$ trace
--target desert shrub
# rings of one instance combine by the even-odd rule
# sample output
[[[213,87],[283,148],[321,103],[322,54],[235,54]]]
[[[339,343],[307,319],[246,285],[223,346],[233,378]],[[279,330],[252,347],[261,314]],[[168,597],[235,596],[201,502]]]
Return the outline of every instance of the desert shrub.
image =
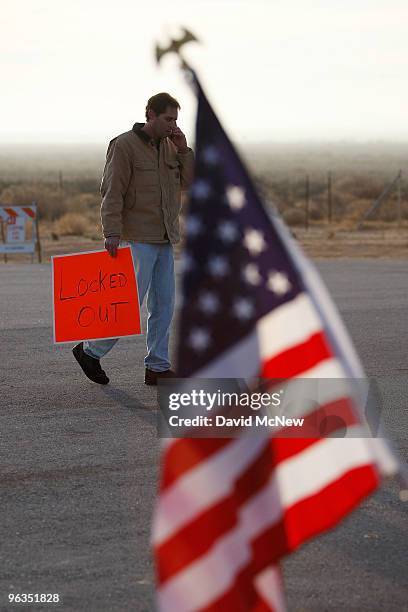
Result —
[[[311,201],[309,207],[309,218],[312,220],[321,220],[326,216],[326,212],[325,205],[326,207],[326,202],[319,198],[315,201]]]
[[[99,176],[96,178],[91,178],[77,179],[69,181],[68,185],[74,188],[76,191],[86,193],[94,194],[98,194],[100,186],[101,179]]]
[[[326,213],[325,207],[325,203],[319,200],[311,200],[309,203],[309,220],[314,220],[318,221],[323,219]],[[292,218],[292,213],[289,211],[295,210],[299,213],[298,217],[304,219],[300,222],[304,223],[306,216],[306,205],[305,200],[297,200],[293,206],[286,206],[283,210],[284,212],[288,212],[290,218]],[[294,218],[297,218],[295,214]]]
[[[95,194],[87,193],[79,193],[77,194],[69,195],[66,199],[66,207],[68,212],[74,212],[83,213],[89,211],[93,211],[99,214],[100,204],[101,199],[99,195]]]
[[[38,203],[39,215],[39,219],[55,220],[66,212],[67,208],[65,195],[57,187],[40,183],[29,183],[27,184],[13,184],[3,189],[0,195],[0,203],[12,205],[29,204],[34,201]]]
[[[283,218],[288,225],[295,226],[305,225],[305,212],[299,208],[288,208],[282,214]]]
[[[327,193],[327,182],[323,179],[317,179],[310,177],[309,184],[309,194],[311,198],[317,198],[317,199]],[[297,176],[291,184],[291,192],[295,200],[298,199],[305,199],[306,195],[306,176]]]
[[[386,201],[382,202],[377,213],[378,214],[372,218],[377,218],[383,221],[391,222],[396,221],[398,217],[397,202],[397,198],[395,194],[391,195]],[[401,203],[401,212],[403,217],[403,203]]]
[[[80,213],[68,212],[59,219],[54,223],[54,230],[57,234],[62,236],[67,235],[73,235],[80,236],[86,234],[89,230],[89,222],[86,216]]]
[[[336,181],[336,188],[344,193],[348,193],[353,197],[360,200],[366,199],[374,201],[383,191],[386,185],[383,179],[376,176],[351,174]]]
[[[347,208],[350,202],[350,195],[342,192],[337,189],[332,192],[332,210],[333,218],[336,219],[341,220],[345,217],[347,212]]]
[[[397,219],[397,203],[395,197],[389,197],[387,200],[383,201],[380,205],[366,220],[379,220],[387,222],[395,222]],[[362,216],[365,213],[369,210],[375,200],[367,199],[352,199],[347,206],[347,218],[351,220],[359,220]],[[402,203],[401,210],[401,215],[404,219],[404,203]]]
[[[345,211],[345,217],[349,220],[353,221],[357,221],[361,219],[363,215],[370,207],[373,201],[369,199],[362,199],[354,198],[347,204],[347,208]]]

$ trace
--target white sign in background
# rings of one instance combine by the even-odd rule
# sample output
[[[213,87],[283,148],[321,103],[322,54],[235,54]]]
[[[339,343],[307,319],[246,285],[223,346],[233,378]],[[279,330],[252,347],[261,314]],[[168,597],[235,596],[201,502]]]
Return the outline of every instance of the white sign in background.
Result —
[[[7,235],[6,242],[8,243],[25,242],[25,218],[21,216],[22,217],[11,217],[7,224]]]
[[[0,222],[2,222],[5,230],[4,235],[5,242],[0,242],[0,254],[15,253],[34,253],[36,248],[37,240],[37,230],[35,221],[37,212],[36,203],[26,206],[17,206],[11,205],[8,207],[0,205]],[[26,241],[26,235],[27,221],[32,223],[32,230],[30,240]],[[9,208],[13,210],[15,214],[10,214]]]

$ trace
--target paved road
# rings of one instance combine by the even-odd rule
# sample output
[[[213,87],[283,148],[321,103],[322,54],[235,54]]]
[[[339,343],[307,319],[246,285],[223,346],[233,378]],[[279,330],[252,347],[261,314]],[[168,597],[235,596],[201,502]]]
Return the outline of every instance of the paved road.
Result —
[[[19,606],[23,609],[108,612],[153,611],[152,567],[148,542],[157,471],[158,447],[156,436],[155,391],[142,385],[143,338],[122,340],[104,362],[113,383],[104,389],[83,379],[71,357],[68,346],[52,346],[49,265],[0,265],[0,458],[1,474],[0,537],[0,611],[18,609],[7,604],[8,592],[60,593],[62,605]],[[284,564],[290,610],[298,612],[384,610],[391,612],[408,608],[406,506],[399,501],[395,484],[389,484],[336,530],[307,545]],[[405,262],[336,260],[318,264],[352,334],[369,375],[381,377],[385,403],[383,415],[398,449],[407,458],[407,343],[408,279]]]

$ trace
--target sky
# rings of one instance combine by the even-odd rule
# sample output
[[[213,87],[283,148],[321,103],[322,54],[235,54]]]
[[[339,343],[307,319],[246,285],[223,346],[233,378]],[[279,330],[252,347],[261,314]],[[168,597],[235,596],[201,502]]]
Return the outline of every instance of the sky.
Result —
[[[0,143],[105,143],[118,134],[128,130],[135,121],[143,121],[146,102],[150,95],[166,90],[182,104],[178,124],[191,141],[194,132],[195,98],[179,67],[176,56],[166,55],[158,67],[154,57],[154,44],[168,45],[170,38],[180,36],[180,26],[188,27],[200,40],[200,44],[190,43],[184,47],[184,55],[197,72],[213,107],[233,140],[243,143],[318,141],[408,141],[408,35],[408,3],[404,0],[239,0],[143,0],[3,0],[1,13],[0,64]]]

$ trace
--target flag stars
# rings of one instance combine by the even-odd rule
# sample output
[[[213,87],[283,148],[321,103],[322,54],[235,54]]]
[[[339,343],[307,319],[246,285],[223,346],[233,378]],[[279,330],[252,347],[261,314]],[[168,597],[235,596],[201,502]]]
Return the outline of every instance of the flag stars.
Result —
[[[191,271],[194,267],[195,265],[194,260],[190,254],[188,252],[184,251],[181,256],[180,263],[180,270],[182,274],[187,273]]]
[[[209,347],[210,343],[210,336],[207,330],[203,328],[194,328],[191,332],[188,339],[188,344],[194,351],[199,352],[205,351]]]
[[[203,227],[202,223],[199,218],[200,217],[191,215],[187,218],[186,228],[188,236],[194,237],[201,233]]]
[[[246,265],[243,271],[243,275],[246,281],[253,286],[257,286],[261,284],[262,278],[259,272],[258,265],[251,263]]]
[[[237,186],[229,185],[226,190],[226,195],[227,201],[231,209],[235,211],[242,209],[246,202],[245,192],[243,188]]]
[[[258,230],[251,228],[245,230],[244,238],[243,243],[252,256],[256,256],[266,249],[266,243],[264,239],[263,233]]]
[[[249,299],[245,298],[238,298],[234,303],[232,309],[235,316],[240,320],[244,321],[249,319],[253,316],[255,311],[253,303]]]
[[[227,275],[229,268],[228,263],[225,257],[219,256],[213,256],[209,261],[208,265],[208,269],[211,275],[217,278],[221,278]]]
[[[267,288],[273,292],[277,295],[282,296],[289,292],[292,286],[288,278],[284,273],[276,271],[272,271],[268,273]]]
[[[236,224],[231,221],[223,221],[217,229],[217,234],[222,241],[228,243],[234,242],[238,235],[238,230]]]
[[[215,146],[211,145],[208,146],[203,149],[203,160],[207,165],[212,166],[216,165],[219,160],[219,154]]]
[[[195,199],[200,200],[206,200],[210,196],[211,190],[210,184],[206,181],[202,179],[198,179],[198,180],[194,182],[191,188],[191,194]]]
[[[198,301],[198,305],[199,309],[207,315],[211,315],[216,313],[219,309],[220,305],[219,299],[216,294],[208,291],[202,293],[199,297]]]

